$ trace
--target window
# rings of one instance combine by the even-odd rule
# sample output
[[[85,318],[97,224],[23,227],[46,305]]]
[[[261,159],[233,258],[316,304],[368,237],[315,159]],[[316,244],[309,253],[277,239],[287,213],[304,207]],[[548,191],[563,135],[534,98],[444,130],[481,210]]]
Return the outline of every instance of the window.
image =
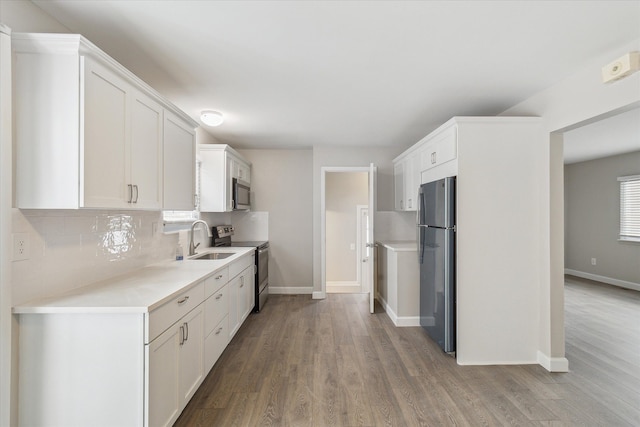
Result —
[[[640,242],[640,174],[633,176],[625,176],[617,178],[620,184],[620,240]]]
[[[195,220],[200,219],[200,171],[201,161],[198,157],[196,160],[195,174],[196,174],[195,180],[196,202],[195,210],[191,211],[163,211],[164,232],[166,233],[175,232],[181,230],[188,229]]]

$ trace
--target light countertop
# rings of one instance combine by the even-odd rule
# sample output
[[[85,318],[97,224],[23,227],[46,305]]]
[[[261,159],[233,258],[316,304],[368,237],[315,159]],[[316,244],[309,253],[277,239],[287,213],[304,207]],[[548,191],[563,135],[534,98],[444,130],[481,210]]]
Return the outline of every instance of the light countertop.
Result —
[[[392,251],[401,252],[417,251],[417,245],[416,241],[402,241],[398,240],[396,241],[378,241],[377,243]]]
[[[235,252],[235,255],[219,260],[198,260],[186,259],[182,261],[168,261],[148,266],[125,275],[112,278],[57,295],[32,301],[13,307],[13,313],[20,314],[79,313],[147,313],[160,306],[212,274],[239,259],[254,252],[254,248],[240,247],[227,247],[223,248],[208,248],[197,254],[199,255],[209,252]]]

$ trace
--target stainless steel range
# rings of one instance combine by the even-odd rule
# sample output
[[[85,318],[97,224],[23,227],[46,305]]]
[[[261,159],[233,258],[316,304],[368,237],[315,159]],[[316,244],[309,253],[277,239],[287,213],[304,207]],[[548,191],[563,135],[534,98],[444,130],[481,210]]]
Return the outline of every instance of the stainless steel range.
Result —
[[[254,312],[258,312],[262,309],[268,298],[269,292],[268,264],[269,260],[269,241],[232,241],[231,237],[234,233],[234,229],[232,225],[220,225],[212,227],[212,246],[217,247],[233,246],[238,247],[251,247],[255,248],[255,263],[256,267],[255,280],[255,301]]]

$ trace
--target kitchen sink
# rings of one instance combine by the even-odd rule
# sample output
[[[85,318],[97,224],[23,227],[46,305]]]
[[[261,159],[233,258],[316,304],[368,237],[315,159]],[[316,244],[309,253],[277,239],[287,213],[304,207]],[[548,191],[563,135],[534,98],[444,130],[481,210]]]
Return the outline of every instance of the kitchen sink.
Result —
[[[218,260],[227,258],[236,254],[233,252],[216,252],[214,253],[206,253],[190,259],[195,260]]]

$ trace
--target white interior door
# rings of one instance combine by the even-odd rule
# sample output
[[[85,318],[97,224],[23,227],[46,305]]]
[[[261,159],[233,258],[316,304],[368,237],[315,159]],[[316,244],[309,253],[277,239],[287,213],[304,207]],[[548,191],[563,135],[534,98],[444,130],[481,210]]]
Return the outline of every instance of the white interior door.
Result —
[[[375,256],[374,225],[375,221],[374,220],[376,208],[376,192],[377,188],[376,181],[377,167],[371,162],[369,173],[369,213],[368,218],[369,222],[369,226],[367,230],[367,248],[369,251],[368,274],[370,281],[370,313],[374,313],[374,308],[376,289],[374,277],[375,271]]]

